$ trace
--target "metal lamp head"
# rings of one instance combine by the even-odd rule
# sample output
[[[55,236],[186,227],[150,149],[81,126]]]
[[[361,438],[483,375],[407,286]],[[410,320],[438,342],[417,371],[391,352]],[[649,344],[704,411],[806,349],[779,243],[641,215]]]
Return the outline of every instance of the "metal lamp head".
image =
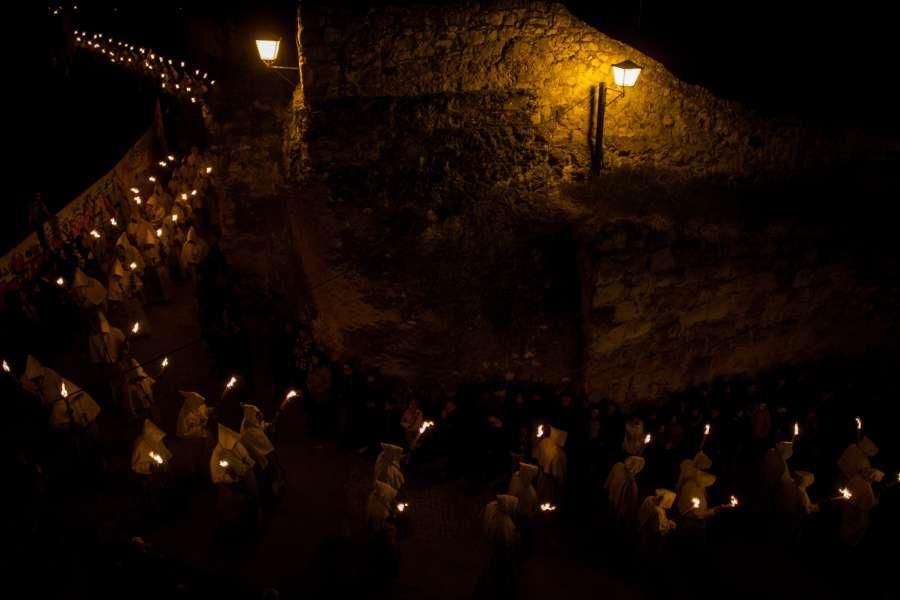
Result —
[[[277,58],[280,46],[280,39],[256,39],[256,45],[260,59],[267,64],[275,61]]]
[[[615,84],[620,87],[634,87],[643,67],[634,62],[629,59],[612,65],[612,71]]]

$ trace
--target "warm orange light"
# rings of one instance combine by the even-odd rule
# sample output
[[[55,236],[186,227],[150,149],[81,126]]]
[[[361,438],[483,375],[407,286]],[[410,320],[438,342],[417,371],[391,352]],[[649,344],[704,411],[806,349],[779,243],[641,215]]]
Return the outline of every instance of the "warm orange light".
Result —
[[[277,59],[280,45],[280,40],[256,40],[256,44],[260,59],[265,62],[271,62]]]
[[[620,87],[630,87],[634,86],[642,70],[642,67],[630,60],[626,60],[619,63],[612,65],[613,78],[616,85]]]

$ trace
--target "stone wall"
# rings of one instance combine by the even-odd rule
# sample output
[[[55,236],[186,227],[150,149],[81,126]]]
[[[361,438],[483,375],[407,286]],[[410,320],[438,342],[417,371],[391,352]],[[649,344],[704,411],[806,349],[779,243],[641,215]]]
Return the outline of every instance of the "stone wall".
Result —
[[[756,232],[704,222],[661,225],[644,220],[612,223],[584,239],[586,314],[585,387],[623,402],[647,400],[720,377],[753,373],[773,366],[795,364],[829,355],[858,353],[889,340],[897,332],[897,254],[870,256],[868,265],[859,265],[860,251],[834,237],[830,229],[778,225]]]
[[[753,116],[734,103],[718,99],[701,88],[677,80],[660,63],[603,34],[577,19],[560,4],[518,1],[490,3],[464,3],[443,7],[390,7],[362,12],[309,10],[302,17],[303,78],[309,103],[346,97],[411,96],[470,93],[523,92],[534,96],[535,102],[527,107],[527,118],[541,130],[550,163],[567,176],[584,173],[589,164],[592,95],[601,79],[612,86],[611,65],[629,57],[645,67],[636,86],[608,106],[606,121],[606,159],[613,166],[648,165],[696,174],[757,172],[761,169],[790,169],[814,154],[798,128],[780,126]]]

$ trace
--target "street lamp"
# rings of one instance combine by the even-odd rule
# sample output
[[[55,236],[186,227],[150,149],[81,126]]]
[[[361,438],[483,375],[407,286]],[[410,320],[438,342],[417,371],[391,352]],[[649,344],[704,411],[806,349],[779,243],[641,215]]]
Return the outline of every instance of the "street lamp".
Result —
[[[600,81],[597,98],[596,115],[596,129],[592,167],[595,174],[599,174],[604,165],[603,148],[603,137],[606,106],[625,96],[625,89],[635,85],[643,67],[629,59],[612,65],[613,80],[617,89],[608,90],[605,81]],[[614,96],[607,103],[607,95],[608,91]]]
[[[279,66],[272,63],[277,59],[280,47],[281,39],[257,39],[256,44],[258,53],[261,60],[268,68],[288,70],[299,70],[298,67]]]

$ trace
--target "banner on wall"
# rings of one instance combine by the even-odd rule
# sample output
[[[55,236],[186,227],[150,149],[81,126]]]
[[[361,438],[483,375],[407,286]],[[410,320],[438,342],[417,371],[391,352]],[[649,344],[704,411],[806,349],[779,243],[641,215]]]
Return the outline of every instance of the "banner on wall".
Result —
[[[125,191],[134,183],[137,174],[146,172],[152,164],[154,145],[154,130],[146,132],[112,169],[59,211],[56,215],[61,235],[67,239],[74,239],[95,229],[102,231],[109,218],[120,214],[119,208],[126,197]],[[45,258],[36,233],[32,232],[14,248],[0,259],[0,294],[32,278],[40,272]],[[49,222],[44,225],[49,239],[53,238]]]

